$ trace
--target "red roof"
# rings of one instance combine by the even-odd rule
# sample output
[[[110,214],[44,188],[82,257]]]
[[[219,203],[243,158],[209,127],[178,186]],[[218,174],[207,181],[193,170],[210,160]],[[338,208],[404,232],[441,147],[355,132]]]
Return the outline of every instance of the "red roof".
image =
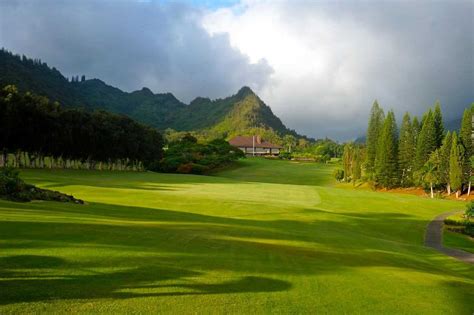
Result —
[[[237,136],[228,141],[232,145],[236,147],[246,147],[251,148],[255,145],[256,148],[276,148],[281,150],[282,146],[274,144],[271,143],[261,139],[259,136]],[[254,137],[255,137],[255,141],[254,142]]]

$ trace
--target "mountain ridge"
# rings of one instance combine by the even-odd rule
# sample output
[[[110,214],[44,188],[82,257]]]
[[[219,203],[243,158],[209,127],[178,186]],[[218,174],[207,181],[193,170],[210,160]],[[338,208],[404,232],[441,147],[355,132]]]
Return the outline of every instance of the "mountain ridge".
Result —
[[[52,100],[57,101],[67,107],[79,107],[88,110],[103,110],[126,115],[141,122],[163,130],[170,128],[179,131],[200,131],[220,136],[229,137],[236,134],[247,134],[261,129],[265,132],[274,133],[279,136],[290,135],[300,138],[307,138],[286,127],[283,123],[263,101],[247,86],[243,86],[237,93],[225,98],[211,99],[207,97],[197,97],[188,104],[183,103],[171,93],[154,93],[147,87],[131,92],[126,92],[97,78],[87,79],[77,76],[69,80],[61,72],[38,59],[31,59],[25,56],[16,55],[4,49],[0,49],[0,86],[11,84],[17,85],[20,90],[29,91],[46,96]]]

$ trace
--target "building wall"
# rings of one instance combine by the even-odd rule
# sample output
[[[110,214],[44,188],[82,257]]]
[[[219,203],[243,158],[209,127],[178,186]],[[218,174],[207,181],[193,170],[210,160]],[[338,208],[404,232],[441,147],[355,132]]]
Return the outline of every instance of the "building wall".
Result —
[[[270,154],[270,148],[255,148],[255,154],[263,155],[266,154]],[[249,154],[253,154],[254,152],[252,147],[239,147],[244,153]],[[279,154],[279,149],[272,148],[271,150],[271,154]]]

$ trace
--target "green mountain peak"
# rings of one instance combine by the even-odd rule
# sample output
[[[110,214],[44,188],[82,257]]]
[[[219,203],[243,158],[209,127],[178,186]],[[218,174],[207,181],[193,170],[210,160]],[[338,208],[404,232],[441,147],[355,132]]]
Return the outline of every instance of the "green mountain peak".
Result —
[[[91,110],[100,109],[127,115],[137,120],[162,130],[170,128],[180,131],[189,131],[210,132],[218,136],[227,136],[250,133],[258,129],[262,132],[268,132],[281,135],[290,134],[298,136],[293,130],[289,130],[264,102],[257,95],[250,87],[244,86],[235,94],[229,97],[213,100],[203,97],[197,97],[188,105],[181,102],[172,93],[159,93],[155,94],[147,87],[128,93],[110,85],[99,79],[88,79],[75,77],[70,81],[57,70],[40,61],[18,56],[3,49],[0,52],[0,87],[10,84],[16,84],[20,90],[29,91],[46,96],[54,101],[58,101],[65,106],[80,107]]]

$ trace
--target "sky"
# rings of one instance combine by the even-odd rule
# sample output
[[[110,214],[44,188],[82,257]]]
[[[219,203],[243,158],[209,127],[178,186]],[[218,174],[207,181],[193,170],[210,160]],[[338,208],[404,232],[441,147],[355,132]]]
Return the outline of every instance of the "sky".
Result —
[[[154,92],[171,92],[183,102],[189,102],[197,96],[220,98],[234,94],[243,86],[250,86],[288,127],[315,138],[328,137],[339,140],[350,140],[364,134],[370,109],[375,98],[386,110],[393,109],[399,121],[405,110],[419,116],[438,99],[441,103],[446,121],[460,117],[463,109],[474,101],[474,0],[424,1],[420,0],[388,1],[332,1],[274,0],[270,1],[238,0],[173,1],[133,0],[125,1],[87,0],[83,1],[61,0],[1,0],[0,5],[0,45],[14,52],[43,60],[67,76],[84,74],[89,78],[97,77],[128,92],[147,86]]]

